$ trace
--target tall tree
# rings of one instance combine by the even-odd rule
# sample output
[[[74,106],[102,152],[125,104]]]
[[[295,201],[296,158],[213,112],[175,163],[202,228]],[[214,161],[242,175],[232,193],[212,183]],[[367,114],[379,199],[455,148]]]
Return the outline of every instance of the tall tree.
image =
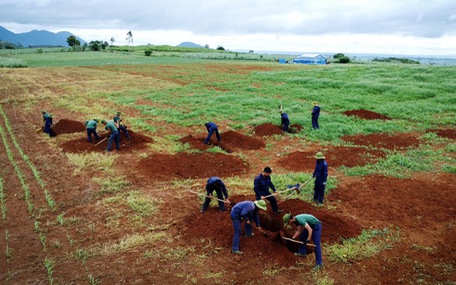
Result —
[[[130,30],[127,34],[127,36],[126,41],[127,39],[128,44],[133,44],[133,36],[131,31]]]
[[[73,36],[69,36],[67,39],[67,42],[70,47],[79,46],[80,46],[80,41],[76,39],[76,37],[72,35]]]
[[[110,40],[112,46],[113,45],[115,41],[115,40],[112,36]]]

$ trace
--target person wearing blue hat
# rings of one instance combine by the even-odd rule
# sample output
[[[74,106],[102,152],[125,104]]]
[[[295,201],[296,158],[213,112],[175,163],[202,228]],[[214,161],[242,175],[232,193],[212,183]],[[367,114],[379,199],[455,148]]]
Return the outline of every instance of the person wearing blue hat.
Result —
[[[251,201],[245,201],[237,203],[232,209],[230,215],[233,225],[234,230],[234,234],[232,246],[232,254],[244,254],[239,248],[239,244],[242,230],[241,223],[243,219],[245,222],[245,237],[250,237],[254,235],[252,232],[252,221],[254,220],[256,224],[257,228],[261,230],[259,217],[258,212],[259,209],[266,211],[268,206],[264,200],[258,200],[253,202]]]
[[[314,216],[310,214],[301,214],[294,216],[289,212],[283,216],[284,227],[285,226],[293,225],[296,226],[296,231],[293,236],[292,239],[296,240],[299,236],[299,240],[304,243],[300,245],[297,253],[296,251],[295,256],[300,257],[306,257],[307,244],[309,244],[311,239],[313,240],[315,247],[316,265],[313,270],[319,270],[323,265],[322,259],[321,244],[321,237],[322,225],[320,221]]]

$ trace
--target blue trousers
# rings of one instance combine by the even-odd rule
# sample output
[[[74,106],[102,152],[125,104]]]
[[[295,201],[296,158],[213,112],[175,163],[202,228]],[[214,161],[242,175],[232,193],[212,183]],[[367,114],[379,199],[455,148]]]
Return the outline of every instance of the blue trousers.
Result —
[[[283,125],[283,131],[288,132],[289,127],[289,123],[287,123]]]
[[[315,245],[316,265],[321,265],[323,264],[322,260],[321,243],[321,235],[322,227],[321,223],[319,223],[311,227],[313,231],[312,234],[312,239]],[[300,236],[300,241],[304,242],[305,243],[307,239],[308,235],[308,231],[304,228]],[[306,253],[306,244],[301,244],[298,249],[298,253],[305,255]]]
[[[201,210],[204,211],[207,209],[211,201],[211,199],[206,197]],[[217,189],[215,190],[217,195],[218,199],[224,200],[222,191],[221,189]],[[218,205],[220,210],[226,210],[224,203],[225,202],[218,201]],[[207,192],[207,196],[212,195],[213,191],[209,192],[208,190]]]
[[[325,188],[325,186],[321,180],[320,182],[317,178],[315,181],[314,188],[314,195],[313,200],[318,203],[323,204]]]
[[[49,135],[51,135],[51,124],[45,123],[44,129],[44,133],[45,133]]]
[[[205,141],[204,140],[204,144],[207,144],[210,140],[210,139],[214,132],[215,132],[216,136],[218,141],[221,141],[221,138],[219,132],[218,133],[218,128],[210,128],[208,134],[208,135]]]
[[[316,117],[312,116],[312,125],[313,129],[319,129],[318,121],[318,117]]]
[[[241,217],[237,216],[237,215],[232,213],[231,216],[232,224],[233,222],[234,234],[232,247],[232,251],[238,251],[239,249],[239,245],[241,234],[242,229],[241,226]],[[247,235],[251,235],[252,233],[252,226],[249,224],[245,224],[245,234]]]
[[[122,125],[119,126],[120,131],[123,131],[127,139],[130,139],[130,137],[126,127]],[[120,133],[119,134],[120,136]]]
[[[87,128],[88,143],[89,142],[91,143],[92,142],[91,135],[92,135],[92,133],[99,142],[100,138],[97,133],[96,130],[97,129],[91,128]]]
[[[120,135],[118,131],[113,131],[115,132],[112,132],[108,140],[108,145],[106,151],[110,151],[111,147],[113,141],[115,141],[117,151],[118,150],[120,149]]]

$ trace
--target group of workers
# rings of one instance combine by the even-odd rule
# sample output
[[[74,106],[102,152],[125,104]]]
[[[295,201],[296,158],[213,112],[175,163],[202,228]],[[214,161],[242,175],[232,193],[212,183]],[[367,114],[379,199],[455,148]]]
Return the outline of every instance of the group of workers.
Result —
[[[127,140],[130,141],[131,138],[127,130],[127,126],[123,124],[121,116],[121,112],[116,112],[116,113],[112,120],[106,121],[107,120],[92,119],[85,121],[84,124],[86,126],[87,136],[87,141],[92,144],[92,134],[98,142],[99,141],[102,140],[97,132],[97,127],[99,123],[103,124],[105,126],[105,130],[109,131],[108,145],[106,149],[107,152],[111,151],[111,146],[114,141],[117,151],[120,149],[120,139],[121,141],[120,132],[121,131],[124,133]],[[42,111],[44,127],[44,133],[51,135],[51,130],[53,123],[52,119],[53,115],[45,111]]]
[[[210,143],[210,139],[215,132],[216,136],[216,137],[219,142],[221,141],[221,137],[219,132],[218,130],[218,126],[213,122],[206,122],[205,124],[208,134],[206,138],[203,143],[205,144],[209,144]],[[314,106],[311,113],[312,119],[312,127],[314,130],[319,129],[318,118],[319,120],[320,112],[320,107],[318,103],[319,102],[313,102],[313,106]],[[281,127],[284,132],[289,132],[290,121],[287,113],[283,112],[282,105],[280,105],[281,123],[280,127]]]
[[[239,247],[242,228],[241,227],[242,221],[246,222],[244,228],[246,238],[254,235],[252,231],[252,223],[254,222],[259,230],[261,230],[260,220],[258,214],[259,209],[267,211],[266,199],[270,204],[274,213],[280,213],[284,210],[279,210],[277,201],[275,197],[277,196],[276,188],[272,182],[271,175],[272,171],[270,167],[265,167],[261,173],[254,180],[254,189],[256,200],[239,202],[232,207],[230,214],[234,230],[234,234],[231,253],[236,254],[243,254]],[[308,214],[301,214],[294,216],[290,213],[286,213],[283,217],[284,226],[296,226],[296,231],[292,238],[301,242],[298,251],[294,254],[299,257],[306,257],[306,246],[312,239],[315,246],[316,262],[316,267],[313,269],[320,269],[322,265],[321,242],[320,244],[322,226],[320,221],[312,215]],[[226,211],[225,204],[231,204],[226,186],[219,177],[213,176],[208,179],[206,185],[206,197],[201,208],[202,213],[207,209],[215,191],[217,196],[219,211]],[[315,156],[316,162],[314,171],[311,177],[315,178],[313,201],[319,205],[323,205],[325,187],[328,175],[328,166],[324,156],[320,151]],[[274,193],[270,193],[270,188]]]

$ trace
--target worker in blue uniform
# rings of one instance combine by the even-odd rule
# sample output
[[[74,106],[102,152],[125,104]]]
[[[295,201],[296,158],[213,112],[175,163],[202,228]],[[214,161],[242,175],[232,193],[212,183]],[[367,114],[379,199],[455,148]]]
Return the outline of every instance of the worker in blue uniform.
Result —
[[[230,204],[228,193],[226,187],[224,183],[219,177],[213,176],[208,179],[206,185],[206,197],[201,209],[201,212],[204,212],[209,206],[212,197],[212,193],[215,191],[219,200],[218,199],[218,204],[220,212],[221,211],[226,211],[225,203],[226,204]]]

